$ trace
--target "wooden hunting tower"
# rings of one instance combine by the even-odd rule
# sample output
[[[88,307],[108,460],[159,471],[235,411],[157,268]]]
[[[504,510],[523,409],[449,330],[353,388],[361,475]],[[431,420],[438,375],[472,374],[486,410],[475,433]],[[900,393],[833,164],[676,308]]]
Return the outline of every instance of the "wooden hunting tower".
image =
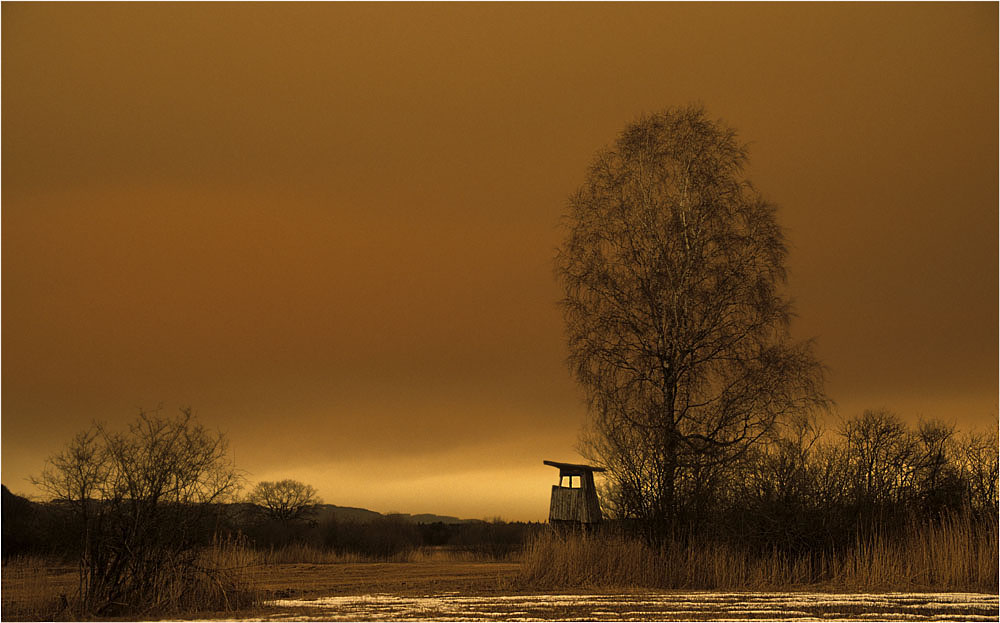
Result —
[[[603,468],[544,460],[544,464],[558,468],[560,475],[559,485],[552,485],[549,520],[550,524],[565,524],[570,523],[588,525],[599,523],[602,518],[593,476],[593,472],[604,472]]]

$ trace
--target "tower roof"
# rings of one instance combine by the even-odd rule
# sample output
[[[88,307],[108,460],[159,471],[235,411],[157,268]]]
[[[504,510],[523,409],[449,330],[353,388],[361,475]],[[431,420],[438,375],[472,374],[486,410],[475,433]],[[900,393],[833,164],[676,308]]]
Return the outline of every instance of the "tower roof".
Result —
[[[586,472],[602,472],[606,471],[604,468],[586,465],[543,460],[544,464],[558,468],[562,474],[582,474]]]

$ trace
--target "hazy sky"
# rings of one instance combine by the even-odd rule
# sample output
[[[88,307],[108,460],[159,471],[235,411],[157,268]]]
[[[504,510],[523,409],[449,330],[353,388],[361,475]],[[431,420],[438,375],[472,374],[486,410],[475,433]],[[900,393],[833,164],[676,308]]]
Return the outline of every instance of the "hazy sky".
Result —
[[[39,473],[46,458],[96,418],[121,426],[143,408],[192,406],[203,423],[227,432],[238,463],[255,480],[292,477],[314,484],[327,502],[379,510],[544,520],[556,472],[541,460],[571,460],[585,408],[567,369],[552,257],[561,237],[559,218],[595,152],[641,113],[698,101],[752,145],[749,177],[779,209],[791,242],[789,291],[797,304],[796,336],[817,338],[817,352],[829,368],[828,391],[838,406],[829,426],[868,407],[889,407],[909,419],[940,417],[966,428],[998,425],[998,4],[954,4],[251,4],[2,4],[2,481],[16,492],[33,492],[25,477]]]

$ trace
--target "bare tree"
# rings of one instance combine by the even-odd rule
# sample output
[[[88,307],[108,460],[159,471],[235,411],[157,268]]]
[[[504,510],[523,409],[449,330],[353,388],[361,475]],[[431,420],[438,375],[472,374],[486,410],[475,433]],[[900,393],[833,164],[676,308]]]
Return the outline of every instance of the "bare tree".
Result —
[[[584,451],[607,468],[617,492],[615,502],[626,514],[643,519],[654,534],[664,534],[673,522],[677,503],[676,486],[681,475],[697,467],[725,462],[739,455],[769,431],[780,418],[824,405],[821,370],[808,342],[793,342],[789,336],[790,306],[779,290],[785,279],[785,241],[774,210],[741,175],[748,154],[731,128],[708,119],[703,108],[691,107],[655,113],[628,126],[613,146],[598,153],[583,185],[569,200],[568,231],[555,265],[565,293],[562,303],[567,330],[570,368],[587,392],[593,423],[583,439]]]
[[[956,433],[955,425],[936,420],[921,420],[915,435],[918,456],[917,471],[915,479],[916,494],[927,513],[938,513],[945,510],[959,511],[967,502],[968,480],[963,478],[959,455],[961,451]]]
[[[101,423],[77,435],[63,451],[50,458],[36,484],[67,510],[67,519],[77,529],[80,542],[79,604],[82,613],[106,615],[157,611],[176,604],[176,600],[212,572],[199,564],[199,548],[210,535],[205,535],[219,503],[229,500],[240,486],[240,478],[227,454],[226,439],[220,434],[212,434],[196,423],[189,409],[176,418],[165,418],[153,413],[142,412],[126,433],[110,431]]]
[[[870,409],[864,411],[861,415],[845,422],[840,432],[846,443],[846,457],[855,504],[859,510],[869,512],[880,506],[901,504],[911,494],[919,463],[919,458],[916,438],[895,414],[885,409]]]
[[[316,507],[322,502],[317,496],[317,490],[311,486],[298,481],[288,479],[275,482],[267,481],[259,482],[249,494],[248,501],[261,509],[270,518],[284,522],[307,518],[316,511]]]
[[[996,430],[981,432],[969,432],[959,438],[956,454],[956,461],[962,476],[967,482],[966,503],[970,508],[981,515],[990,517],[992,521],[996,522],[998,511],[998,484],[1000,484],[1000,452],[998,452],[998,438]]]

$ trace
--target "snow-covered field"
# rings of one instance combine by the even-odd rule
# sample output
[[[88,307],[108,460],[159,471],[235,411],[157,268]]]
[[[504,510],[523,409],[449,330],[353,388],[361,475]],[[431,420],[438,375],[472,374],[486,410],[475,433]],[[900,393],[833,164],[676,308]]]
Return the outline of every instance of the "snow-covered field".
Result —
[[[998,596],[994,594],[964,593],[913,593],[845,594],[790,592],[687,592],[655,594],[521,595],[466,597],[453,593],[422,597],[409,597],[381,594],[328,597],[309,600],[277,600],[268,604],[275,609],[266,620],[393,621],[435,621],[680,620],[743,621],[750,620],[900,620],[998,621]]]

